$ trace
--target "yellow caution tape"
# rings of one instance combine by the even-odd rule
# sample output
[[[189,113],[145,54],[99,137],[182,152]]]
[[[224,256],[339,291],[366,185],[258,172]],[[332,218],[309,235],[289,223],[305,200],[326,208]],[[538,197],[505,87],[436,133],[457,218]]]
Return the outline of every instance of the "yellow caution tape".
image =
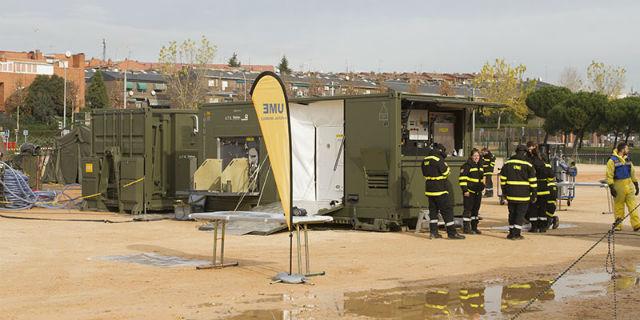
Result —
[[[142,177],[138,179],[128,183],[122,186],[122,188],[126,188],[131,186],[137,183],[142,182],[145,178],[146,177]]]

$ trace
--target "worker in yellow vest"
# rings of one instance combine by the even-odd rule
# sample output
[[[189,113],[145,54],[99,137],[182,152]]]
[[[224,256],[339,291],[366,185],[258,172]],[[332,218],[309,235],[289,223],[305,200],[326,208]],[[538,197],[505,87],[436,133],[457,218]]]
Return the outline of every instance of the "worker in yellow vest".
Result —
[[[635,172],[632,162],[628,159],[629,149],[626,143],[622,142],[617,145],[607,163],[606,176],[607,183],[609,186],[611,195],[614,199],[614,212],[616,220],[625,218],[625,205],[631,212],[630,217],[630,221],[634,231],[640,231],[640,219],[637,212],[635,196],[637,196],[639,192],[638,182],[635,176]],[[616,231],[622,230],[622,225],[620,222],[616,227]]]

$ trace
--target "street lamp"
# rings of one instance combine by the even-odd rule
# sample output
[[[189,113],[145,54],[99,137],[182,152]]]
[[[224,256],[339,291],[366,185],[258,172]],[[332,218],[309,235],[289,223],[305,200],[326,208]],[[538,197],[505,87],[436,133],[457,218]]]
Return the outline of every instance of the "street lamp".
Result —
[[[68,59],[63,62],[64,72],[64,83],[63,104],[63,133],[65,129],[66,131],[66,110],[67,90],[67,76],[68,60],[71,56],[71,52],[70,51],[66,51],[64,56]]]

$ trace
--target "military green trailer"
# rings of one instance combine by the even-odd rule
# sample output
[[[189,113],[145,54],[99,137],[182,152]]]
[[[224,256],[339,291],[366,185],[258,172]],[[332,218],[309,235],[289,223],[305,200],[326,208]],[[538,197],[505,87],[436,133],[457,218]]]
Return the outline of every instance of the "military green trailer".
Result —
[[[129,212],[135,214],[151,211],[172,210],[176,200],[186,199],[191,189],[193,173],[197,169],[200,137],[198,116],[196,111],[142,108],[144,109],[126,109],[94,110],[91,115],[91,156],[82,159],[82,194],[85,198],[84,209]]]
[[[491,105],[460,98],[391,92],[377,95],[320,97],[290,100],[292,137],[293,185],[294,205],[305,208],[311,208],[311,212],[330,212],[336,222],[353,225],[356,229],[388,231],[416,224],[419,211],[428,208],[421,168],[421,163],[431,144],[437,142],[445,145],[449,154],[447,161],[452,170],[449,180],[455,212],[459,216],[462,211],[462,196],[457,184],[459,168],[465,161],[472,146],[472,116],[475,108]],[[245,142],[252,142],[258,148],[262,161],[266,154],[253,106],[248,103],[206,104],[200,110],[203,132],[201,158],[223,158],[227,156],[224,144],[241,145],[240,149],[251,148]],[[275,185],[265,169],[258,174],[262,202],[277,201]]]

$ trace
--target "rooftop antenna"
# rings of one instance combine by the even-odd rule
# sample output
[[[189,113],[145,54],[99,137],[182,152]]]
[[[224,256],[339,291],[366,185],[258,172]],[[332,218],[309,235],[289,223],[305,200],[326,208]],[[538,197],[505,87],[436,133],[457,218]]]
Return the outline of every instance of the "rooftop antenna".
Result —
[[[102,57],[103,63],[106,62],[106,40],[104,37],[102,40]]]

